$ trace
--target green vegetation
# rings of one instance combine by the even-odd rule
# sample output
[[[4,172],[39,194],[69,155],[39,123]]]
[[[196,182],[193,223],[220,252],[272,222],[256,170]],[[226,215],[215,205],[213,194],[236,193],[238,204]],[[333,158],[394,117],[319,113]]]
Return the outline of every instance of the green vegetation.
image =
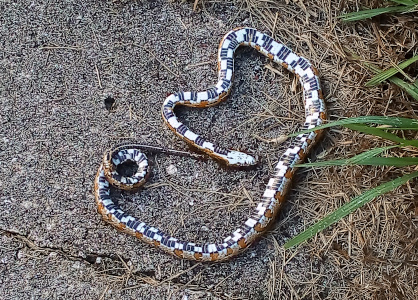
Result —
[[[405,147],[409,146],[418,147],[418,141],[415,139],[404,139],[389,131],[398,130],[409,130],[418,131],[418,120],[395,117],[371,116],[350,118],[328,123],[317,127],[311,130],[305,130],[289,136],[295,136],[303,132],[308,132],[319,129],[339,125],[368,134],[386,139],[396,143],[394,145],[372,149],[351,158],[312,163],[308,163],[296,165],[298,167],[305,167],[310,166],[317,167],[355,165],[390,166],[402,167],[403,166],[418,165],[418,157],[376,157],[386,151],[398,147]],[[354,198],[349,202],[338,209],[290,240],[284,245],[285,249],[298,245],[303,242],[312,237],[317,233],[331,225],[377,197],[395,189],[409,180],[418,177],[418,172],[413,172],[380,185]],[[373,126],[370,124],[377,124],[381,126]]]
[[[382,14],[393,13],[404,13],[413,12],[418,10],[418,0],[392,0],[390,1],[399,5],[392,6],[373,9],[362,10],[357,12],[353,12],[349,13],[339,16],[342,20],[347,22],[354,21],[362,20],[374,17]]]

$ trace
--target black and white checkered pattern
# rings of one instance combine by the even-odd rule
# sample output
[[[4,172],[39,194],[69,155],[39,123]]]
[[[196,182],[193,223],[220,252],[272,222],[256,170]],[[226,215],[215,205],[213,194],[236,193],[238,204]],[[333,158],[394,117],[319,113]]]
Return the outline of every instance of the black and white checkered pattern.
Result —
[[[97,174],[95,182],[96,200],[99,211],[107,221],[120,229],[164,250],[181,258],[208,261],[225,260],[237,254],[253,242],[271,223],[278,211],[286,193],[295,170],[294,165],[302,161],[316,140],[319,131],[299,135],[280,158],[274,172],[267,185],[262,198],[250,217],[230,235],[225,238],[221,242],[200,244],[179,240],[127,214],[110,199],[110,183],[120,188],[127,189],[135,188],[144,182],[148,171],[148,164],[145,156],[135,145],[119,147],[106,154]],[[226,34],[221,42],[218,53],[219,70],[218,83],[204,92],[178,92],[167,97],[162,106],[162,115],[165,122],[172,131],[186,141],[201,150],[231,166],[247,166],[255,164],[255,159],[250,155],[237,151],[222,148],[206,140],[200,135],[193,132],[178,120],[174,113],[174,106],[183,105],[202,107],[214,105],[226,97],[230,92],[234,70],[234,51],[241,45],[249,45],[297,75],[303,87],[306,119],[302,129],[311,129],[321,124],[325,119],[325,106],[316,69],[304,58],[297,55],[285,46],[253,28],[238,28]],[[138,172],[131,177],[120,176],[115,170],[115,166],[128,160],[135,161],[139,165]]]

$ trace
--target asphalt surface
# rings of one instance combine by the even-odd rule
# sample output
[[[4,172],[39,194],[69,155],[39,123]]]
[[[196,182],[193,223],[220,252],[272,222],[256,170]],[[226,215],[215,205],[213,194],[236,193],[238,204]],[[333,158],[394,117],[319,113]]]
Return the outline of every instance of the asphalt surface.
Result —
[[[96,210],[93,193],[93,181],[103,153],[108,148],[126,140],[187,151],[188,147],[164,126],[160,114],[161,104],[168,94],[181,90],[203,90],[216,83],[216,54],[219,41],[231,28],[244,25],[266,29],[232,4],[215,3],[198,12],[193,11],[192,4],[167,1],[60,1],[0,1],[0,212],[1,245],[0,250],[0,299],[151,299],[203,299],[235,297],[239,299],[267,299],[271,282],[270,262],[276,257],[275,242],[281,244],[291,234],[270,234],[232,261],[220,264],[203,264],[179,260],[117,231],[102,220]],[[216,107],[204,109],[180,108],[177,113],[187,125],[219,144],[253,153],[260,157],[260,166],[250,171],[228,170],[211,160],[200,161],[172,156],[158,155],[152,158],[154,170],[146,189],[136,194],[116,194],[122,206],[143,219],[183,238],[196,240],[219,239],[245,220],[255,201],[262,193],[280,149],[285,149],[286,144],[279,147],[254,139],[254,133],[269,139],[290,131],[303,120],[303,106],[290,89],[293,77],[278,67],[283,74],[274,76],[263,67],[268,60],[251,49],[242,49],[237,52],[234,90],[229,100]],[[292,118],[284,124],[275,116],[285,115],[286,109],[268,104],[268,97],[293,97],[293,105],[284,104],[301,116]],[[108,96],[116,100],[110,112],[104,101]],[[302,255],[296,258],[296,267],[303,265],[306,258]]]

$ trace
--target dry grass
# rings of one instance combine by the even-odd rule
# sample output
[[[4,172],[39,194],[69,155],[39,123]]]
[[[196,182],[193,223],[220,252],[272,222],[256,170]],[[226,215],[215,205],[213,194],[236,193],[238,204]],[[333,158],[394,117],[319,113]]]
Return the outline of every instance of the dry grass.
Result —
[[[415,299],[418,292],[418,225],[417,221],[418,205],[418,186],[414,181],[388,195],[381,197],[323,232],[300,248],[286,252],[275,242],[276,253],[281,259],[270,262],[270,299],[286,298],[305,299],[367,299]],[[353,1],[294,1],[290,9],[287,2],[246,0],[237,2],[249,11],[253,20],[258,20],[277,38],[292,46],[319,67],[324,87],[330,119],[368,115],[399,116],[417,118],[418,104],[393,85],[384,84],[374,88],[365,88],[364,83],[373,75],[359,63],[351,59],[350,51],[384,69],[417,54],[417,16],[413,14],[381,17],[368,21],[345,24],[334,18],[343,11],[353,11],[358,5]],[[297,187],[296,195],[292,196],[291,216],[280,221],[280,228],[297,217],[301,226],[297,233],[314,220],[318,220],[346,202],[349,198],[414,168],[397,169],[389,167],[332,167],[310,171],[304,185]],[[331,129],[326,135],[321,156],[331,159],[347,157],[369,148],[383,144],[380,140],[347,130]],[[285,266],[303,253],[310,256],[312,261],[320,264],[319,272],[304,274],[288,274]],[[406,71],[412,78],[417,79],[417,63]],[[375,7],[375,1],[363,1],[362,5]],[[401,150],[396,155],[406,155]]]

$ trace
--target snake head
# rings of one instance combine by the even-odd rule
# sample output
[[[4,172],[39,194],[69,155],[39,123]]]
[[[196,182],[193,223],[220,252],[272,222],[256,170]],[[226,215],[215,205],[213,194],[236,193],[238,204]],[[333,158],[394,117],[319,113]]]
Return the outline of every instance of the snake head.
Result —
[[[228,163],[229,166],[235,166],[240,167],[253,166],[257,164],[257,159],[252,156],[245,153],[233,150],[230,150],[226,156]]]

